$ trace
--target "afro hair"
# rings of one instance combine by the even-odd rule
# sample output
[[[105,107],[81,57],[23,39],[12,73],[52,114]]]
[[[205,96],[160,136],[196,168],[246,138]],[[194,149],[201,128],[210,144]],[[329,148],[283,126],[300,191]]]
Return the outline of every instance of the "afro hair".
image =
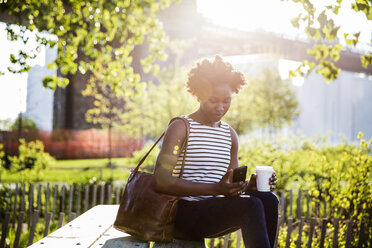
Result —
[[[222,60],[220,56],[216,55],[213,62],[207,59],[201,60],[203,61],[197,63],[195,67],[191,69],[188,75],[187,89],[192,95],[197,97],[199,100],[204,98],[207,92],[210,92],[213,87],[219,85],[229,85],[233,93],[239,93],[240,89],[246,84],[245,78],[242,72],[235,70],[231,64]]]

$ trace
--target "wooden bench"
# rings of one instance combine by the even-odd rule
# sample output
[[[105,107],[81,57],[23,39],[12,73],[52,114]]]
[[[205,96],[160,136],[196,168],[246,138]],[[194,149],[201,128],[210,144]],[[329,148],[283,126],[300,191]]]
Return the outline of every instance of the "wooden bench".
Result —
[[[99,205],[94,207],[44,238],[36,242],[28,247],[35,248],[45,248],[50,247],[57,248],[61,247],[78,248],[117,248],[121,247],[130,248],[148,248],[151,244],[148,242],[140,241],[133,238],[128,234],[114,229],[112,225],[115,219],[119,205]],[[154,243],[153,248],[205,248],[205,244],[201,243],[185,241],[176,241],[171,243]]]

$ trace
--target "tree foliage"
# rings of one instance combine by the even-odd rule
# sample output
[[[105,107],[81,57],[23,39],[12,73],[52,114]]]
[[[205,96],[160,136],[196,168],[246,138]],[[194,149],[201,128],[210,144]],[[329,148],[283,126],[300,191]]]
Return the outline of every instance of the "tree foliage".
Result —
[[[197,101],[185,90],[185,84],[189,67],[180,65],[180,61],[186,49],[192,45],[193,41],[179,40],[172,40],[168,42],[169,51],[174,55],[174,62],[164,67],[160,68],[153,81],[142,84],[138,89],[135,94],[127,95],[125,111],[121,116],[123,122],[122,129],[131,136],[141,136],[146,135],[153,138],[160,136],[167,126],[169,121],[174,117],[188,114],[197,109]]]
[[[312,49],[308,49],[308,53],[314,58],[315,62],[303,61],[301,65],[295,70],[290,72],[290,76],[307,76],[313,71],[322,75],[327,82],[336,80],[340,71],[340,69],[333,64],[339,60],[342,47],[338,39],[340,26],[337,26],[334,20],[335,16],[339,15],[339,10],[342,4],[342,0],[327,1],[320,9],[316,9],[311,0],[290,0],[300,4],[305,12],[300,14],[291,20],[293,26],[297,28],[304,28],[308,37],[316,42]],[[364,14],[367,20],[372,20],[372,2],[367,0],[353,0],[351,7],[355,12],[359,12]],[[359,42],[360,31],[352,34],[346,33],[343,34],[345,42],[348,46],[356,46]],[[367,54],[361,55],[361,62],[363,67],[365,68],[372,63],[372,51]]]
[[[238,134],[242,134],[247,131],[256,128],[265,128],[271,132],[281,128],[285,125],[289,123],[299,115],[298,102],[295,91],[293,89],[289,80],[282,80],[277,69],[270,67],[265,67],[255,74],[249,76],[249,84],[238,95],[234,97],[231,107],[225,119],[237,132]]]
[[[98,79],[100,75],[104,74],[107,69],[104,64],[100,64],[100,69],[95,71],[96,74],[92,77],[91,77],[82,93],[83,96],[93,98],[93,106],[86,111],[85,118],[88,123],[97,124],[104,128],[111,127],[115,124],[120,124],[121,122],[120,114],[122,114],[124,110],[125,101],[124,94],[119,92],[117,93],[114,92],[110,82]]]
[[[126,105],[126,111],[122,116],[124,123],[123,129],[128,133],[132,135],[147,135],[154,138],[160,135],[166,128],[170,120],[174,117],[191,113],[197,109],[197,101],[185,90],[185,83],[187,76],[188,68],[186,67],[176,65],[172,65],[168,67],[161,69],[157,76],[159,83],[150,82],[128,101]]]
[[[30,69],[29,60],[35,58],[42,46],[52,47],[57,46],[58,56],[48,67],[52,69],[60,69],[60,76],[45,77],[43,81],[44,86],[53,89],[57,86],[65,87],[70,81],[65,77],[70,74],[93,72],[94,76],[100,69],[100,63],[106,64],[106,73],[100,75],[99,79],[110,83],[114,91],[125,91],[125,89],[134,85],[140,80],[139,74],[134,73],[132,66],[133,52],[137,45],[147,42],[147,56],[140,61],[147,72],[153,69],[153,63],[157,57],[163,60],[166,56],[164,52],[166,37],[156,16],[159,10],[169,6],[173,0],[146,0],[142,1],[118,0],[107,1],[101,0],[95,1],[89,0],[85,1],[77,0],[48,0],[36,1],[28,0],[24,1],[16,0],[2,4],[1,11],[9,14],[19,26],[7,24],[8,40],[21,40],[25,44],[29,42],[28,35],[29,31],[37,30],[36,35],[37,44],[31,52],[20,51],[18,55],[11,54],[10,61],[20,67],[20,69],[8,68],[9,71],[14,73],[27,71]]]
[[[37,129],[37,125],[36,124],[33,120],[20,116],[12,123],[10,128],[12,131],[16,131],[20,128],[24,130],[32,130]],[[20,126],[21,124],[21,128]]]
[[[162,68],[157,76],[159,83],[150,82],[131,98],[126,101],[126,111],[122,116],[124,124],[123,127],[126,133],[133,135],[148,135],[153,138],[159,136],[165,129],[170,119],[177,116],[189,114],[197,110],[198,106],[196,99],[191,96],[185,88],[185,84],[189,68],[181,66],[177,63],[166,68]],[[298,103],[295,92],[291,87],[289,81],[283,81],[280,77],[278,71],[272,68],[264,68],[262,71],[251,77],[249,85],[243,89],[238,95],[233,96],[232,104],[224,120],[235,129],[238,134],[242,134],[247,131],[257,128],[267,128],[270,132],[278,129],[298,116]]]

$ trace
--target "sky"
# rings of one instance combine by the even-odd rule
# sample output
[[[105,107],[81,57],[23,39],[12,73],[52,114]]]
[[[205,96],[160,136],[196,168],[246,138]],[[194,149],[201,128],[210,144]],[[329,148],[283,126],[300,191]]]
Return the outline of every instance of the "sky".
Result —
[[[293,28],[290,22],[290,18],[296,17],[302,8],[296,3],[277,0],[197,0],[197,6],[198,10],[204,17],[217,24],[225,26],[244,30],[253,31],[260,29],[293,37],[302,38],[306,37],[303,31]],[[15,119],[20,111],[26,111],[27,77],[27,73],[20,74],[16,75],[8,72],[6,67],[10,66],[9,57],[10,53],[16,53],[22,47],[26,47],[20,42],[12,42],[8,41],[4,23],[0,23],[0,70],[6,74],[0,77],[0,120],[7,119]],[[362,13],[356,13],[350,8],[351,0],[343,0],[343,5],[339,11],[339,15],[336,20],[336,24],[343,24],[340,33],[347,32],[356,32],[361,31],[360,41],[371,44],[372,25],[372,21],[367,21],[365,17]],[[45,61],[45,49],[42,49],[40,55],[31,63],[34,65],[38,64],[44,67]],[[331,3],[335,0],[313,0],[315,7],[325,2]],[[31,43],[35,42],[31,35]],[[372,50],[370,44],[367,49]],[[362,43],[360,49],[364,48]]]
[[[0,71],[5,73],[5,75],[0,76],[0,120],[9,119],[15,119],[18,115],[19,112],[26,112],[27,77],[27,73],[17,74],[10,73],[7,69],[10,65],[13,69],[14,68],[9,59],[10,54],[18,54],[19,49],[30,49],[29,46],[25,46],[23,42],[17,41],[12,42],[7,40],[7,33],[5,29],[6,25],[0,21]],[[40,53],[37,58],[30,63],[32,65],[38,64],[44,67],[45,63],[45,49],[41,49]],[[35,38],[33,40],[31,34],[30,45],[36,44]]]

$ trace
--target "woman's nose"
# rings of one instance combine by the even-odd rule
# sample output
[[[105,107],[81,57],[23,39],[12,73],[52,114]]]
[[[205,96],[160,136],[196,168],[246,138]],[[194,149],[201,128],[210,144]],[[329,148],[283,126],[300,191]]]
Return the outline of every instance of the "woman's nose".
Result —
[[[222,104],[218,104],[216,108],[217,111],[223,111],[223,109],[224,109]]]

